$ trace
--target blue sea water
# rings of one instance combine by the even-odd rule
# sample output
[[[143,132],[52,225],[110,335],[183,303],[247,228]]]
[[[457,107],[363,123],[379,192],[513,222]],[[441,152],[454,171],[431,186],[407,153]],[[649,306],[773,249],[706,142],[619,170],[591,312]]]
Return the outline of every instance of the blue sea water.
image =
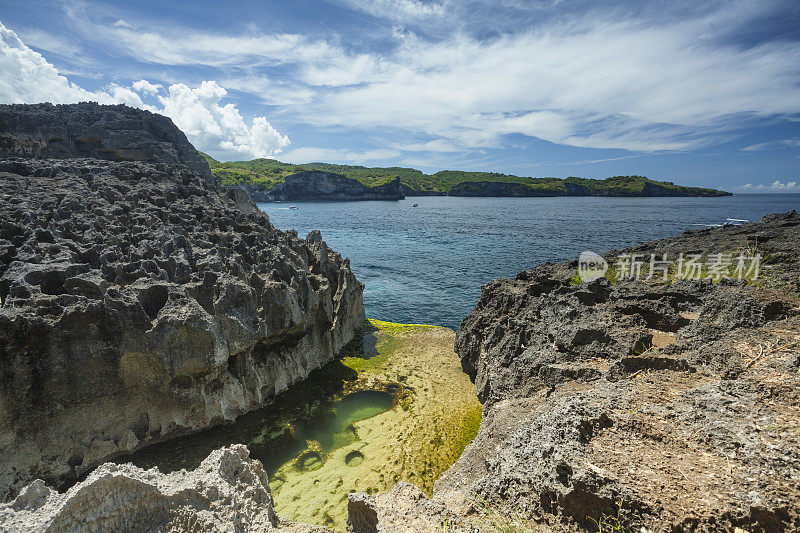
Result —
[[[675,235],[703,224],[722,223],[727,217],[756,220],[763,215],[800,208],[800,195],[741,195],[717,198],[609,198],[587,197],[539,198],[488,198],[416,197],[394,202],[301,202],[292,210],[287,203],[258,204],[279,229],[295,229],[302,235],[317,228],[331,248],[350,258],[355,275],[365,284],[364,301],[368,317],[396,322],[434,324],[457,329],[462,319],[476,304],[482,284],[501,276],[511,277],[542,262],[576,259],[583,250],[601,252]]]

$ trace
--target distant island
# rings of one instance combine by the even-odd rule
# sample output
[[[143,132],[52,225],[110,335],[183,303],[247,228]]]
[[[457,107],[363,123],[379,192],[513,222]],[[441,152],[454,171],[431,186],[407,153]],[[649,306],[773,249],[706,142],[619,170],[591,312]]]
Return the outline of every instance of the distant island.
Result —
[[[428,175],[417,169],[401,167],[368,167],[315,162],[300,165],[281,162],[274,159],[257,159],[250,161],[220,162],[205,154],[200,153],[208,162],[214,175],[226,186],[244,189],[255,201],[348,200],[400,199],[406,196],[533,197],[578,196],[659,197],[706,197],[731,196],[729,192],[708,188],[680,186],[668,181],[656,181],[643,176],[616,176],[600,180],[576,177],[560,178],[550,177],[536,178],[486,172],[453,171],[447,170]]]

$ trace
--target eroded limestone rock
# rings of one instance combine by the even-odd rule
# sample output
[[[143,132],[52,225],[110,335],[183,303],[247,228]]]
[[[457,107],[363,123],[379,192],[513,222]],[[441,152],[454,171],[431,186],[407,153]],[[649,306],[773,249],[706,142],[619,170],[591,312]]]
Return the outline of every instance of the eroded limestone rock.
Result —
[[[64,158],[68,159],[84,157],[114,161],[130,161],[157,162],[182,165],[207,180],[212,180],[209,165],[168,117],[123,105],[103,105],[85,102],[77,104],[52,105],[48,103],[25,105],[0,105],[0,158],[19,157],[26,158]]]
[[[89,470],[113,455],[231,419],[259,405],[328,362],[364,321],[363,287],[350,270],[348,261],[328,248],[317,231],[300,240],[294,232],[278,232],[261,211],[243,211],[225,191],[181,166],[91,159],[54,160],[0,160],[0,326],[0,493],[5,499],[37,477],[57,486]]]
[[[215,450],[196,470],[162,474],[155,468],[146,471],[129,464],[121,465],[106,463],[95,470],[83,481],[62,494],[52,489],[39,479],[22,489],[17,497],[7,504],[0,504],[0,530],[11,532],[32,532],[59,531],[82,532],[115,531],[147,532],[152,531],[175,532],[199,531],[223,533],[241,531],[256,533],[279,531],[296,532],[326,532],[326,528],[291,523],[276,517],[266,474],[260,462],[251,459],[244,444]]]
[[[793,212],[764,218],[759,224],[696,231],[626,250],[630,254],[758,251],[767,259],[760,283],[685,281],[670,283],[624,281],[614,284],[603,278],[576,286],[572,281],[576,264],[545,264],[510,279],[500,279],[485,285],[476,308],[463,320],[455,346],[485,406],[481,431],[459,460],[435,485],[435,498],[452,506],[478,499],[503,507],[547,528],[596,531],[599,523],[623,525],[628,531],[676,531],[705,530],[787,531],[800,528],[800,369],[797,364],[800,347],[800,306],[796,296],[800,270],[800,216]]]

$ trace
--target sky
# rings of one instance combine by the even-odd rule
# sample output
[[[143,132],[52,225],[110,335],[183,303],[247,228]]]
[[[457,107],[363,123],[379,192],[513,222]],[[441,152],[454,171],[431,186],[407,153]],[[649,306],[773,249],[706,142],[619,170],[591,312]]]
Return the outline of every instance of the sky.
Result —
[[[707,186],[740,192],[800,192],[800,3],[796,0],[721,1],[609,0],[425,0],[133,1],[0,0],[0,103],[96,101],[131,105],[169,116],[197,148],[225,161],[270,157],[293,163],[319,161],[376,166],[409,166],[429,172],[446,169],[493,171],[525,176],[594,177],[637,174],[685,185]]]

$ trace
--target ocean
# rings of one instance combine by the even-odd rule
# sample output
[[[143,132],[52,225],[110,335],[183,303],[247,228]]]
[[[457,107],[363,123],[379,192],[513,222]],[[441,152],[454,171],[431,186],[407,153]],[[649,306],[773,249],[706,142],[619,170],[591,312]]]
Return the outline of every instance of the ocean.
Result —
[[[414,197],[399,201],[262,203],[260,207],[280,230],[296,229],[302,237],[313,229],[319,229],[330,247],[350,259],[354,274],[365,284],[364,301],[368,317],[394,322],[432,324],[457,329],[462,319],[476,305],[481,285],[497,277],[511,277],[542,262],[576,259],[583,250],[602,252],[679,234],[686,230],[723,222],[727,217],[756,220],[764,215],[800,208],[800,194],[740,195],[716,198],[603,198],[599,197],[505,198]]]

